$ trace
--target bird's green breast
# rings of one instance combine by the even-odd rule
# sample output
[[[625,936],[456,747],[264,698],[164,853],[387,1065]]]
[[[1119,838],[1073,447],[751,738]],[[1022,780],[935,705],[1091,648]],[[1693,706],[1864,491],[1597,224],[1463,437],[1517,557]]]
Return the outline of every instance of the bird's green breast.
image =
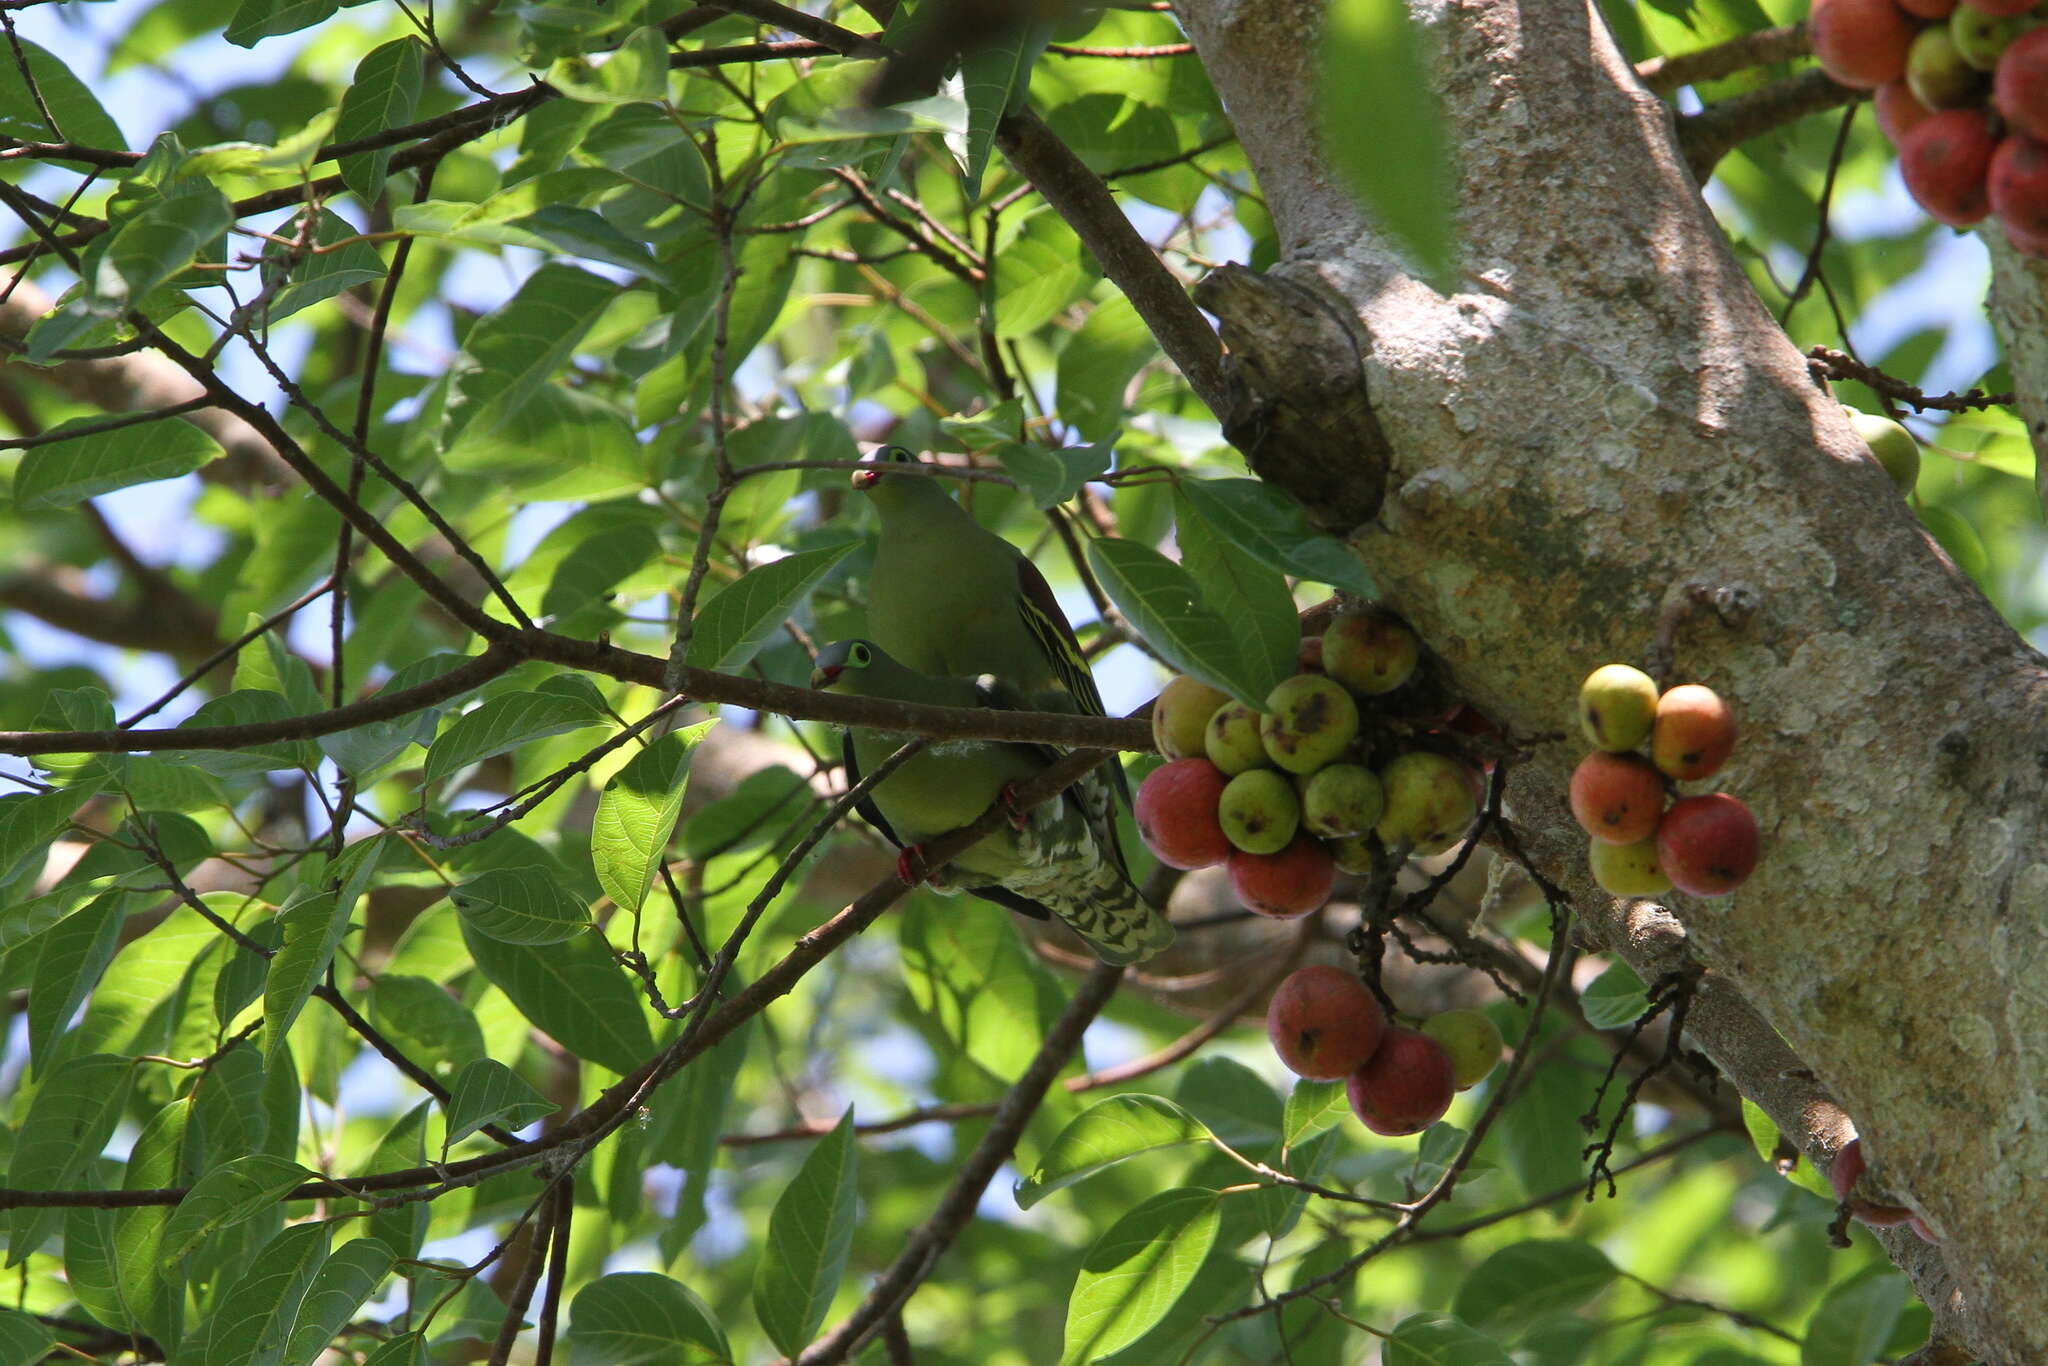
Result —
[[[880,540],[870,581],[869,632],[875,642],[907,667],[924,673],[971,677],[991,673],[1019,691],[1030,692],[1059,685],[1042,650],[1023,624],[1017,576],[1018,551],[970,520],[947,518],[939,526],[887,525]]]

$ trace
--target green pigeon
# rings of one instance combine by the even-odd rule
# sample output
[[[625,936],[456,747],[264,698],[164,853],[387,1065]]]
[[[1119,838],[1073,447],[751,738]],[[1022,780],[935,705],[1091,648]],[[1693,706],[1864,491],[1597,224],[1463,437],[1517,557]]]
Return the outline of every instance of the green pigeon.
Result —
[[[1056,914],[1107,963],[1131,963],[1146,959],[1172,942],[1175,932],[1163,917],[1139,897],[1115,843],[1113,808],[1087,797],[1079,783],[1054,800],[1038,804],[952,859],[932,883],[941,892],[965,890],[1028,915]],[[1044,746],[1004,742],[933,742],[878,784],[860,808],[869,821],[902,850],[897,872],[907,882],[926,880],[921,845],[968,823],[1058,756]],[[821,650],[810,680],[813,688],[854,696],[957,707],[1037,708],[1039,699],[1025,697],[987,674],[975,679],[928,674],[907,667],[870,641],[844,639]],[[857,727],[846,733],[845,756],[849,783],[875,768],[911,737]]]

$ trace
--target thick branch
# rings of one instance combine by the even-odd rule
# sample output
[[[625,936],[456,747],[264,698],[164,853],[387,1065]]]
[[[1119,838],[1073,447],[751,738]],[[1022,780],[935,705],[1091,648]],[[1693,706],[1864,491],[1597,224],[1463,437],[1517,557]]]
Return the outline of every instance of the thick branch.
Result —
[[[1637,64],[1634,71],[1648,89],[1666,95],[1685,86],[1725,77],[1751,68],[1793,60],[1810,52],[1812,46],[1803,22],[1785,26],[1755,31],[1697,51],[1649,59]]]
[[[1778,83],[1723,100],[1679,120],[1678,145],[1696,181],[1704,186],[1720,159],[1742,143],[1809,116],[1863,99],[1865,93],[1836,84],[1824,71],[1812,70]]]

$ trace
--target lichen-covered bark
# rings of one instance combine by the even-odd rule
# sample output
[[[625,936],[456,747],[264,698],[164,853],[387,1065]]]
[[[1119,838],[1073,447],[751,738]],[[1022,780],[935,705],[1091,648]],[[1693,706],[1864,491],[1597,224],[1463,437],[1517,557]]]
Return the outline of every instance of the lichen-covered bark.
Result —
[[[1939,1249],[1887,1236],[1947,1330],[1992,1363],[2048,1361],[2048,850],[2041,839],[2048,774],[2048,677],[2037,657],[1930,543],[1749,287],[1671,144],[1667,108],[1642,90],[1596,17],[1573,0],[1423,2],[1462,176],[1465,283],[1447,299],[1410,276],[1374,234],[1312,144],[1316,7],[1293,0],[1188,0],[1178,7],[1250,154],[1281,237],[1284,279],[1337,301],[1357,326],[1367,383],[1388,447],[1385,504],[1354,538],[1392,602],[1420,629],[1468,697],[1523,736],[1565,730],[1578,680],[1596,663],[1643,658],[1665,610],[1700,584],[1753,606],[1741,612],[1693,611],[1677,629],[1674,672],[1731,697],[1746,731],[1722,783],[1751,803],[1765,831],[1765,864],[1739,896],[1711,903],[1675,897],[1667,915],[1602,898],[1580,872],[1583,846],[1563,802],[1577,739],[1545,743],[1512,787],[1512,813],[1589,910],[1589,932],[1650,971],[1687,954],[1708,969],[1709,1001],[1689,1021],[1696,1041],[1814,1155],[1825,1160],[1854,1124],[1882,1180],[1947,1234]],[[1341,471],[1357,452],[1332,439],[1325,469]]]

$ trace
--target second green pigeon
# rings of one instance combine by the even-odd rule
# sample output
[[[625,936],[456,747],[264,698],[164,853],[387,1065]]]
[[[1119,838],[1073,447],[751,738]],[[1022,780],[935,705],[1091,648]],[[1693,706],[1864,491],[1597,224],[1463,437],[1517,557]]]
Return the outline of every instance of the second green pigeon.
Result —
[[[967,890],[1029,914],[1050,911],[1080,935],[1103,961],[1115,963],[1141,962],[1173,942],[1173,928],[1137,893],[1114,841],[1114,807],[1078,783],[1056,800],[1040,803],[955,857],[931,880],[937,891]],[[940,741],[931,744],[877,784],[863,813],[905,854],[897,866],[907,882],[928,876],[918,852],[924,843],[973,821],[1013,785],[1035,775],[1058,755],[1045,747],[1017,743]],[[1018,708],[1025,699],[993,679],[938,676],[907,668],[869,640],[847,640],[827,645],[818,655],[810,686],[842,694],[945,706]],[[857,727],[847,733],[846,756],[849,783],[875,769],[910,737]]]

